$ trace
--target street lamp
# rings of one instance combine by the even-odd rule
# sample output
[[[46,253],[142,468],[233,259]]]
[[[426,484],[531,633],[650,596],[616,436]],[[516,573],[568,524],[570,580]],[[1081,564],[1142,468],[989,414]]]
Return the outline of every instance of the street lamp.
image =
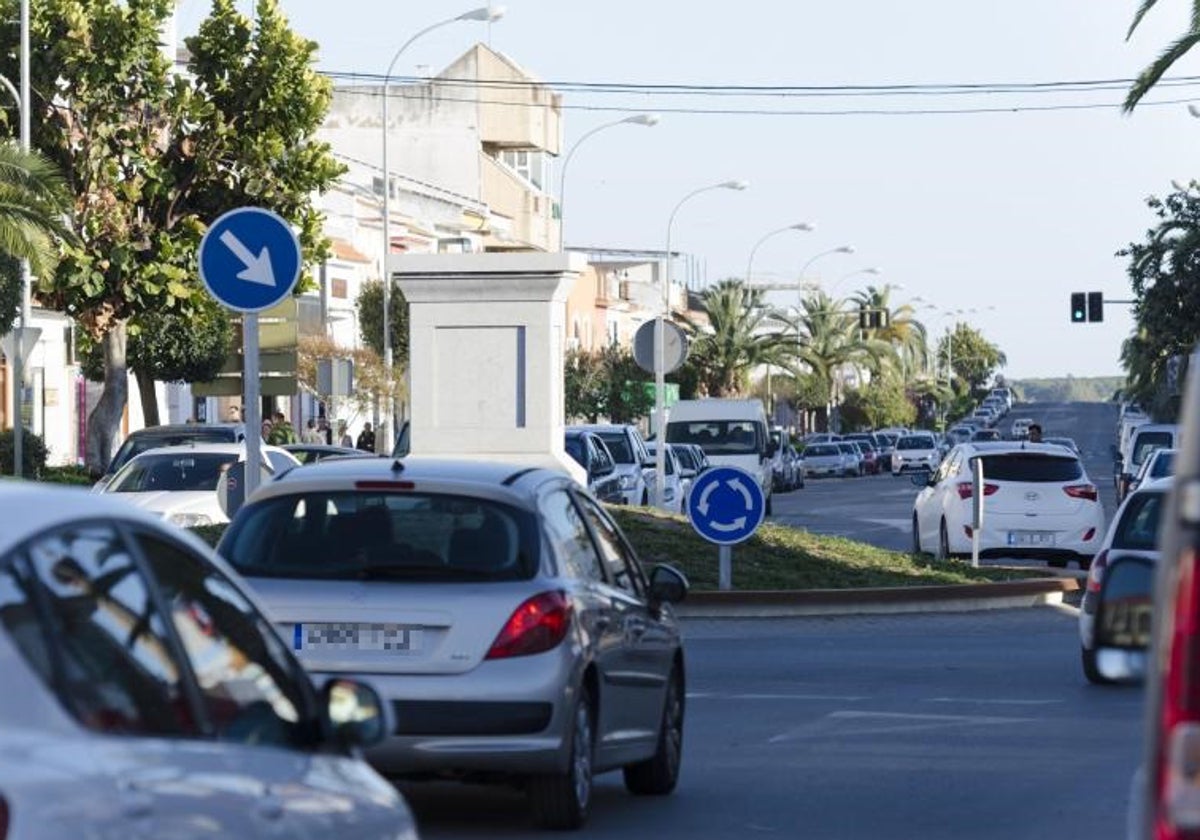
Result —
[[[649,127],[657,125],[660,120],[660,115],[652,113],[644,113],[635,115],[600,125],[584,133],[570,148],[564,158],[560,177],[558,202],[560,229],[559,247],[560,253],[564,248],[564,230],[565,214],[563,210],[565,198],[565,188],[568,166],[574,153],[583,142],[593,135],[606,129],[625,124],[638,125]]]
[[[402,44],[391,59],[383,79],[382,114],[382,158],[383,192],[382,211],[383,237],[381,271],[382,279],[383,359],[385,379],[390,391],[393,363],[393,353],[390,332],[390,293],[391,277],[388,268],[388,260],[391,252],[390,229],[390,180],[388,160],[389,88],[393,70],[401,55],[417,40],[424,35],[439,28],[461,21],[493,22],[503,17],[505,10],[503,6],[492,7],[483,6],[430,25],[419,31]],[[376,450],[390,455],[392,450],[393,400],[389,397],[386,406],[385,415],[376,439]]]
[[[665,258],[666,263],[661,284],[661,312],[656,321],[655,334],[655,377],[656,389],[655,424],[658,444],[655,449],[655,506],[662,507],[665,479],[665,453],[666,441],[665,418],[665,321],[670,312],[671,273],[672,267],[671,240],[674,220],[681,207],[694,197],[706,192],[721,189],[741,191],[748,187],[748,182],[741,180],[731,180],[699,188],[687,194],[676,204],[668,219]]]
[[[820,252],[812,257],[806,262],[802,266],[799,273],[798,282],[798,287],[803,287],[807,269],[815,262],[821,258],[829,255],[838,254],[854,254],[855,250],[854,246],[848,244]]]
[[[752,284],[752,267],[756,253],[760,246],[772,237],[778,234],[790,231],[810,232],[816,229],[815,224],[808,222],[801,222],[796,224],[791,225],[771,231],[763,235],[755,244],[751,250],[749,256],[745,280],[748,287]]]
[[[849,272],[843,275],[834,283],[830,287],[829,291],[832,295],[833,291],[849,278],[862,275],[868,275],[877,276],[883,273],[882,269],[875,267],[868,267]],[[892,288],[901,288],[898,285]]]

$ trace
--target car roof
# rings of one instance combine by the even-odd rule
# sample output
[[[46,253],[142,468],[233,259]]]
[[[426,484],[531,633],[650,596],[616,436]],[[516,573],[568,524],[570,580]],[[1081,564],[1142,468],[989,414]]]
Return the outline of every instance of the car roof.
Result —
[[[960,448],[970,454],[1005,454],[1027,452],[1031,452],[1057,456],[1076,457],[1073,453],[1059,444],[1047,443],[1034,443],[1018,441],[972,441],[960,444]]]
[[[207,442],[187,441],[175,445],[153,448],[140,453],[132,460],[136,460],[155,455],[168,454],[177,454],[181,451],[193,452],[200,454],[245,454],[247,447],[245,442]],[[259,451],[285,451],[282,447],[261,443]]]
[[[567,427],[567,431],[589,431],[598,433],[605,432],[623,432],[634,427],[627,424],[578,424]]]
[[[357,482],[401,482],[417,484],[424,482],[436,487],[439,492],[456,492],[500,498],[527,505],[539,487],[548,481],[572,482],[571,477],[564,471],[507,462],[420,456],[409,456],[402,459],[382,458],[332,459],[299,466],[260,486],[253,496],[255,500],[304,492],[352,489]]]
[[[119,496],[91,493],[89,489],[41,484],[14,479],[0,480],[0,509],[4,510],[6,521],[19,523],[19,527],[0,528],[0,555],[29,537],[53,527],[82,519],[110,520],[116,518],[147,523],[162,527],[162,516],[143,511]]]

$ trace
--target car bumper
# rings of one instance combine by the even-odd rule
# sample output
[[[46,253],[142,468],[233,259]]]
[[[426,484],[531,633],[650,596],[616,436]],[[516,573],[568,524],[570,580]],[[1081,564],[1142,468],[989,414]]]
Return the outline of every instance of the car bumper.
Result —
[[[1100,549],[1104,538],[1104,523],[1100,514],[1086,518],[1078,516],[1047,516],[1029,517],[1022,514],[989,514],[985,507],[984,526],[980,532],[980,556],[990,558],[1000,557],[1038,559],[1063,559],[1090,558]],[[972,551],[972,538],[966,535],[965,525],[969,525],[969,521],[950,528],[951,550],[956,553],[968,553]],[[1010,539],[1010,534],[1033,532],[1052,535],[1049,542],[1036,545],[1018,544]],[[1083,539],[1090,529],[1091,539]]]
[[[404,674],[400,675],[361,674],[394,709],[396,722],[392,736],[364,752],[368,761],[385,776],[456,775],[475,773],[519,774],[559,772],[567,766],[566,740],[579,679],[569,645],[563,645],[546,654],[483,662],[468,673],[453,675]],[[345,675],[316,674],[318,685],[325,678]]]

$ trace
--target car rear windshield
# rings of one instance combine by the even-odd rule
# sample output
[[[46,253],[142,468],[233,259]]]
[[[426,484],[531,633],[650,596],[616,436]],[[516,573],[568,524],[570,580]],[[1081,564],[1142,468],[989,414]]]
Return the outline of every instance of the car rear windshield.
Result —
[[[238,460],[238,454],[191,453],[183,450],[178,454],[165,454],[142,457],[128,464],[114,479],[107,491],[117,493],[157,492],[215,491],[221,476],[226,468]]]
[[[707,455],[749,454],[759,452],[759,444],[754,421],[712,421],[668,423],[666,438],[668,443],[686,443],[699,444]]]
[[[239,572],[247,576],[339,580],[378,580],[433,583],[524,580],[533,577],[538,565],[538,540],[536,523],[532,515],[498,502],[465,496],[408,492],[315,492],[267,499],[244,510],[222,540],[220,550]]]
[[[1165,494],[1158,492],[1143,492],[1132,495],[1122,514],[1113,538],[1113,549],[1150,550],[1157,548],[1157,538],[1161,513]]]
[[[1141,464],[1147,455],[1155,449],[1164,448],[1169,448],[1174,444],[1172,433],[1165,431],[1159,432],[1145,432],[1136,436],[1136,447],[1133,453],[1132,460],[1133,464]]]
[[[909,450],[922,450],[935,448],[934,444],[932,439],[926,436],[906,436],[899,439],[896,445],[896,449]]]
[[[607,446],[615,462],[622,464],[630,464],[635,463],[632,446],[626,434],[622,432],[598,433]]]
[[[114,473],[121,467],[138,455],[151,449],[195,443],[222,443],[235,441],[235,435],[229,430],[204,430],[199,426],[196,431],[189,431],[172,434],[135,435],[127,438],[118,450],[111,463],[109,472]]]
[[[841,454],[839,449],[835,445],[819,444],[806,447],[803,453],[805,457],[821,457],[838,456]]]
[[[1079,480],[1083,475],[1082,466],[1077,458],[1026,452],[1015,452],[980,456],[983,463],[984,480],[992,480],[1026,482],[1063,482]]]

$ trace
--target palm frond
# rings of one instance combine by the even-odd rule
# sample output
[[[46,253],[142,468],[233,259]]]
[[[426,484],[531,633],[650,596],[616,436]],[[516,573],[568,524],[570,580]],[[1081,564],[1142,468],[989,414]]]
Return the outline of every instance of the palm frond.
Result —
[[[1200,30],[1193,29],[1172,44],[1147,68],[1137,77],[1122,106],[1122,112],[1131,113],[1136,106],[1170,68],[1193,47],[1200,42]]]
[[[1130,38],[1145,16],[1157,2],[1157,0],[1143,0],[1135,15],[1133,20],[1127,32],[1126,41]]]

